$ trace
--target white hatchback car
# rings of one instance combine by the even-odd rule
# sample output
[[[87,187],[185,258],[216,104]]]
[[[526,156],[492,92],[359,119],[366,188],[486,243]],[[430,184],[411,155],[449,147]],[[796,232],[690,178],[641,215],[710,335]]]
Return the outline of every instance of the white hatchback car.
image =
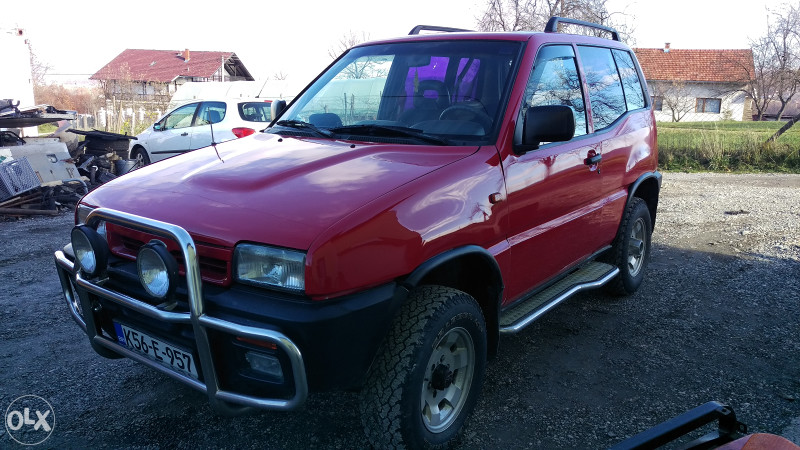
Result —
[[[130,140],[129,158],[137,161],[136,166],[140,167],[173,156],[211,145],[212,141],[212,126],[214,142],[218,143],[247,136],[266,127],[271,120],[271,100],[236,98],[227,100],[196,101],[179,106],[165,114],[152,126],[138,135],[136,140]]]

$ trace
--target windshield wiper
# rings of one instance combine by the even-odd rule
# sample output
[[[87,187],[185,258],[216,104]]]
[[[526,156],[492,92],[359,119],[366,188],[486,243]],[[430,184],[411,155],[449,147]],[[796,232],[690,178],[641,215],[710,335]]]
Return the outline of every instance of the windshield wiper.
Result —
[[[354,125],[331,128],[330,131],[339,134],[349,134],[379,137],[402,137],[418,139],[428,143],[439,145],[447,145],[450,143],[445,139],[425,133],[420,130],[412,128],[372,124],[365,124],[361,125]]]
[[[310,123],[298,120],[281,120],[276,123],[276,125],[290,128],[311,130],[311,132],[320,137],[333,138],[334,134],[327,130],[321,129]]]

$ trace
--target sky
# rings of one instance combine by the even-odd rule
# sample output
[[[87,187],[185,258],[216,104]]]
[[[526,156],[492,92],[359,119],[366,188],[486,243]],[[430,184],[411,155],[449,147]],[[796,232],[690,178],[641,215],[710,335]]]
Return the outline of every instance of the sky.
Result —
[[[15,27],[24,29],[39,60],[51,66],[52,79],[86,79],[127,48],[171,50],[230,51],[236,53],[254,77],[264,80],[279,72],[285,74],[289,83],[302,88],[330,63],[329,49],[338,47],[341,38],[351,32],[377,39],[406,35],[416,24],[437,25],[473,29],[487,0],[404,0],[391,3],[373,0],[338,0],[250,1],[232,0],[189,4],[165,1],[139,0],[130,3],[104,0],[79,0],[68,3],[49,0],[2,0],[0,8],[0,30]],[[756,0],[744,2],[725,0],[607,0],[608,10],[625,12],[629,18],[633,18],[635,47],[660,48],[669,41],[672,48],[748,48],[748,39],[762,35],[766,25],[766,6],[774,7],[786,0]]]

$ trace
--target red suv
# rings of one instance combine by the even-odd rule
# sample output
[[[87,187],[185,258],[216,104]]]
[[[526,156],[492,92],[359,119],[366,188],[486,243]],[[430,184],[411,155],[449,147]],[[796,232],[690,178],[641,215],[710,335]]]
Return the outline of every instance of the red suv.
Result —
[[[476,402],[483,384],[487,358],[497,351],[501,333],[515,333],[576,292],[602,285],[619,294],[633,294],[643,281],[662,177],[657,170],[656,129],[645,82],[633,52],[607,27],[553,17],[544,33],[485,33],[457,32],[419,35],[358,45],[338,58],[289,105],[274,103],[275,120],[262,132],[159,162],[109,182],[82,198],[69,244],[55,256],[70,313],[87,334],[93,349],[105,357],[130,357],[201,391],[219,411],[235,413],[257,408],[287,410],[299,406],[312,391],[360,388],[363,425],[375,447],[439,447],[453,441]],[[611,39],[558,33],[560,21],[611,33]]]

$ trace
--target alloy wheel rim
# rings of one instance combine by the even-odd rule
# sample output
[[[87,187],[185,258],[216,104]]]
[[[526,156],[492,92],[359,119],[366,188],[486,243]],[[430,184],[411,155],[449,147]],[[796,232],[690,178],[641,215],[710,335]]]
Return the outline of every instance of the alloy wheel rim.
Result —
[[[430,432],[437,433],[442,432],[452,425],[465,405],[471,388],[475,367],[475,350],[473,341],[469,333],[464,328],[458,327],[450,330],[438,340],[428,361],[423,382],[420,400],[420,411],[424,425]]]
[[[640,218],[633,223],[628,243],[628,269],[631,276],[637,276],[642,267],[646,253],[645,226],[644,220]]]

